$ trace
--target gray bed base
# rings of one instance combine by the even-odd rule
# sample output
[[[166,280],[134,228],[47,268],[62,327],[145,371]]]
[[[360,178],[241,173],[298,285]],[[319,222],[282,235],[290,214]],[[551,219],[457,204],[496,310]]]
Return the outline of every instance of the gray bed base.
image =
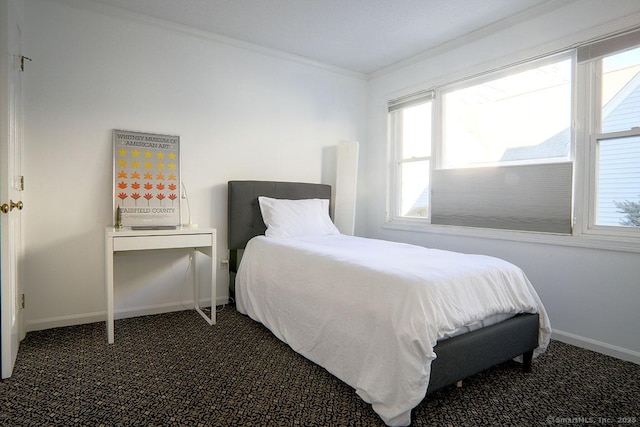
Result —
[[[538,345],[538,314],[521,314],[497,324],[438,342],[434,350],[438,357],[431,363],[431,374],[427,394],[501,363],[523,355],[523,372],[531,372],[533,351]],[[243,249],[252,237],[263,234],[266,230],[257,201],[258,196],[292,199],[317,198],[331,199],[331,186],[321,184],[263,181],[228,181],[228,244],[230,252],[230,294],[233,298],[235,291],[235,275],[238,264],[238,251]]]

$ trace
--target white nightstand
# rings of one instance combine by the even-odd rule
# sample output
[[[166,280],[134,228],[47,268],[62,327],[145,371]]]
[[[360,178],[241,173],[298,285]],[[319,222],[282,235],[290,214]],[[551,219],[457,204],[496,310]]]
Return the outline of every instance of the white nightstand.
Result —
[[[152,250],[184,248],[192,248],[210,257],[211,277],[211,314],[209,318],[199,307],[199,285],[198,270],[195,265],[195,256],[191,257],[195,274],[194,281],[194,308],[210,325],[214,325],[216,321],[216,312],[215,308],[216,296],[216,229],[179,227],[171,230],[133,230],[129,228],[123,228],[105,227],[105,277],[107,308],[106,326],[108,343],[112,344],[114,340],[114,267],[114,253],[123,251]]]

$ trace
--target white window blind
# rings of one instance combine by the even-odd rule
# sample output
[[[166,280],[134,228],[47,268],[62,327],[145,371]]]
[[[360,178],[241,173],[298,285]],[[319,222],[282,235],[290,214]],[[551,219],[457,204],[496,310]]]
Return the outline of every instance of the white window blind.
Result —
[[[613,52],[620,51],[640,45],[640,28],[623,34],[587,44],[578,48],[577,53],[577,60],[579,63],[601,58]]]
[[[432,178],[432,224],[543,232],[571,234],[572,228],[572,162],[476,168],[434,170]]]
[[[434,90],[424,90],[424,91],[420,91],[388,101],[388,111],[391,112],[417,105],[434,99]]]

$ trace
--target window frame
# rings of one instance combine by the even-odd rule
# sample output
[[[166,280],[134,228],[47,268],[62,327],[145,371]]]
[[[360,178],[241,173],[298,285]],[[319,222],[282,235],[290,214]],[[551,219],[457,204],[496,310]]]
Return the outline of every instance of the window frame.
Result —
[[[478,165],[470,165],[459,167],[464,168],[536,164],[558,163],[575,160],[575,137],[572,126],[575,121],[575,95],[576,55],[575,50],[564,50],[562,51],[503,67],[497,70],[487,72],[480,75],[442,86],[434,90],[439,113],[434,119],[437,123],[438,131],[433,142],[438,153],[436,168],[443,168],[445,147],[444,135],[445,109],[444,97],[449,93],[497,80],[566,60],[570,60],[572,81],[570,98],[571,116],[568,125],[571,129],[570,151],[567,158],[556,158],[524,160],[515,160],[503,162],[495,162]]]
[[[597,165],[597,140],[612,137],[640,135],[640,129],[606,134],[593,132],[599,123],[600,95],[594,84],[599,77],[595,71],[598,60],[580,61],[582,47],[596,46],[611,39],[628,38],[630,33],[640,34],[640,27],[611,36],[606,36],[548,54],[466,78],[459,79],[452,83],[428,90],[433,91],[431,165],[430,174],[442,164],[442,87],[461,87],[462,83],[475,84],[488,75],[488,80],[499,78],[499,74],[522,71],[527,63],[533,63],[560,55],[573,55],[572,70],[572,104],[570,160],[574,165],[573,200],[573,233],[568,235],[558,235],[553,233],[491,229],[431,224],[431,205],[428,218],[404,217],[399,215],[401,183],[395,165],[396,155],[389,151],[391,162],[387,200],[388,206],[385,229],[520,241],[633,252],[640,253],[640,227],[595,225]],[[634,44],[630,47],[610,52],[602,56],[608,56],[640,45]],[[395,142],[389,136],[387,140],[390,151],[395,148]]]
[[[418,158],[402,159],[402,120],[398,120],[396,115],[392,116],[391,105],[395,111],[403,98],[412,99],[416,96],[411,94],[388,101],[389,106],[388,119],[388,139],[390,158],[390,172],[389,187],[390,191],[387,200],[387,222],[400,223],[404,222],[428,225],[441,226],[432,223],[432,201],[430,197],[429,211],[427,217],[414,217],[401,215],[402,197],[402,172],[401,164],[413,161],[430,161],[429,174],[429,191],[432,192],[433,174],[435,170],[443,168],[444,138],[444,96],[450,92],[496,80],[566,60],[571,62],[572,85],[571,90],[571,115],[568,125],[571,129],[575,114],[574,102],[575,92],[575,50],[562,50],[564,51],[518,63],[445,85],[416,93],[431,93],[431,97],[423,102],[432,102],[431,111],[431,156]],[[568,158],[552,158],[503,162],[503,166],[560,163],[574,160],[575,147],[575,137],[572,129]],[[486,167],[490,165],[467,167]]]
[[[625,131],[601,132],[602,124],[601,92],[602,82],[602,61],[604,57],[614,55],[627,49],[610,52],[604,56],[579,65],[579,74],[582,70],[582,77],[584,81],[581,93],[582,98],[590,102],[578,103],[579,107],[583,109],[581,116],[585,118],[585,126],[580,139],[586,142],[585,166],[585,184],[586,192],[583,198],[582,209],[585,215],[581,222],[581,234],[612,238],[625,238],[640,239],[640,228],[596,224],[597,213],[598,171],[598,141],[626,137],[640,136],[640,128],[633,128]]]
[[[640,227],[604,225],[596,224],[598,196],[598,167],[599,153],[598,146],[600,141],[612,139],[616,139],[628,137],[640,137],[640,129],[632,129],[627,131],[621,131],[606,133],[593,133],[590,138],[589,143],[589,166],[588,171],[589,175],[588,179],[589,185],[588,198],[588,206],[585,210],[588,214],[588,220],[584,222],[583,230],[585,234],[626,237],[635,236],[640,238]]]
[[[392,190],[389,195],[388,200],[388,206],[387,221],[403,221],[417,223],[430,224],[431,210],[429,205],[429,212],[426,217],[408,216],[401,215],[402,201],[402,164],[424,161],[429,161],[429,179],[431,179],[431,175],[434,163],[433,140],[434,134],[433,126],[435,103],[434,95],[432,91],[426,91],[423,102],[415,102],[406,106],[409,107],[429,103],[431,103],[431,145],[430,156],[413,157],[405,159],[402,155],[402,145],[403,141],[402,137],[403,121],[404,116],[395,112],[404,108],[398,108],[394,111],[389,111],[387,114],[388,137],[390,152],[390,173],[391,181],[389,186]]]

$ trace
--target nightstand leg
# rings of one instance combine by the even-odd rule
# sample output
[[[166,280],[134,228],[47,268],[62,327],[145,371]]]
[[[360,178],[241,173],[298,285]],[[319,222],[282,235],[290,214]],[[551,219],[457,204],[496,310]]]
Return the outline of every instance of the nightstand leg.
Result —
[[[199,295],[200,287],[200,277],[197,266],[195,261],[195,257],[197,256],[195,249],[192,258],[193,256],[194,280],[194,307],[197,312],[206,320],[209,325],[215,324],[215,300],[216,299],[212,298],[211,317],[208,316],[201,310],[200,305]]]
[[[109,344],[113,344],[114,340],[114,284],[113,259],[114,255],[113,248],[113,238],[106,238],[105,257],[105,288],[107,304],[106,311],[106,323],[107,339]]]

